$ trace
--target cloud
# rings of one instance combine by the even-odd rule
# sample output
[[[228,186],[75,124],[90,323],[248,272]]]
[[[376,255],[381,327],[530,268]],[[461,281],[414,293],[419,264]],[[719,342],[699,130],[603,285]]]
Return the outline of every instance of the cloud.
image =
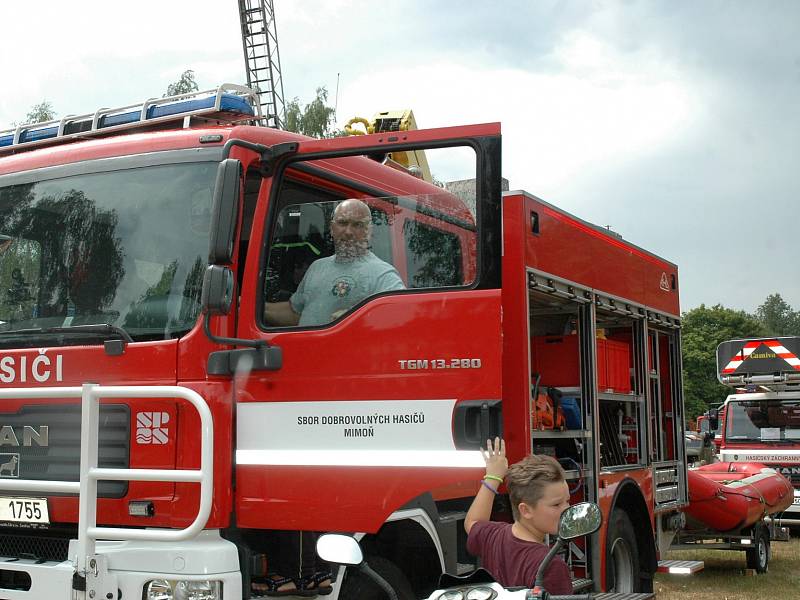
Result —
[[[412,108],[421,128],[500,120],[503,128],[503,172],[514,188],[523,188],[587,220],[612,227],[633,242],[680,265],[684,308],[703,302],[753,310],[770,293],[779,291],[794,308],[800,308],[800,270],[794,259],[800,252],[795,223],[800,222],[800,182],[794,174],[800,147],[800,36],[800,3],[790,0],[757,3],[716,0],[655,2],[561,0],[457,1],[378,3],[368,0],[275,0],[285,97],[309,101],[319,85],[326,85],[333,103],[339,74],[338,122],[388,109]],[[245,80],[236,2],[143,0],[121,12],[98,0],[87,0],[78,4],[46,1],[33,22],[29,5],[0,1],[0,22],[16,25],[5,29],[0,65],[7,86],[0,96],[0,129],[23,117],[32,105],[46,98],[60,114],[90,112],[100,106],[119,106],[162,93],[187,68],[194,69],[201,87]]]
[[[574,32],[554,52],[563,66],[558,74],[533,72],[517,69],[479,69],[459,63],[434,61],[422,66],[387,69],[364,75],[342,86],[339,102],[340,124],[352,116],[370,116],[379,110],[413,108],[420,126],[433,127],[491,121],[502,121],[505,147],[513,150],[504,152],[504,175],[511,180],[512,187],[522,187],[538,193],[554,192],[598,160],[624,160],[627,156],[647,153],[681,133],[702,110],[694,111],[697,100],[672,67],[656,69],[656,59],[623,61],[603,42],[582,32]]]
[[[123,105],[163,93],[169,83],[176,81],[184,69],[195,68],[200,83],[209,86],[234,79],[239,83],[245,78],[236,4],[224,11],[214,0],[195,0],[188,8],[186,2],[162,2],[143,0],[120,11],[105,2],[89,0],[79,3],[50,2],[40,8],[43,16],[31,22],[30,6],[4,1],[0,6],[0,23],[35,23],[27,27],[9,27],[4,36],[4,52],[0,54],[0,69],[6,82],[12,82],[15,93],[0,96],[0,128],[22,119],[30,107],[44,99],[50,99],[59,115],[90,112],[101,106]],[[221,67],[224,63],[230,70],[227,74]],[[209,69],[208,75],[195,66]]]

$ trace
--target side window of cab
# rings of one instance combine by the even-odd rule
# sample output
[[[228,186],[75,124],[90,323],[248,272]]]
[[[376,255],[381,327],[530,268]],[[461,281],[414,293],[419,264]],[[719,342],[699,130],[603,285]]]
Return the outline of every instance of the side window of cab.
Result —
[[[280,188],[274,198],[268,223],[263,289],[265,327],[324,327],[376,296],[405,292],[416,289],[466,287],[474,283],[477,246],[477,229],[468,204],[440,184],[434,185],[365,157],[300,162],[287,170]],[[371,185],[337,176],[335,166],[350,174],[362,172]],[[385,189],[375,187],[382,177],[389,186]]]

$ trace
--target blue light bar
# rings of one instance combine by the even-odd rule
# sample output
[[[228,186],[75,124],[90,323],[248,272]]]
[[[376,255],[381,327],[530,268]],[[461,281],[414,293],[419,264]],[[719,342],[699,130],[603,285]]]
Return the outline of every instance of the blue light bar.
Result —
[[[130,129],[160,122],[181,120],[186,117],[202,117],[206,119],[227,123],[262,119],[257,94],[249,88],[231,84],[225,84],[216,89],[152,100],[116,109],[100,109],[94,113],[38,124],[25,125],[0,132],[0,150],[25,145],[68,137],[82,137],[106,133],[112,130]]]

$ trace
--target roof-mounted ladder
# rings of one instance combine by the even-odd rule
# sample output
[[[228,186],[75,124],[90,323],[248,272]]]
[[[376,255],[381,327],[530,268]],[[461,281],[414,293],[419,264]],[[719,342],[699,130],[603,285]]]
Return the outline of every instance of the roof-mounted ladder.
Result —
[[[142,102],[117,108],[101,108],[94,112],[81,115],[69,115],[60,119],[39,123],[19,125],[15,128],[0,131],[0,154],[38,146],[50,145],[77,138],[81,139],[126,130],[134,130],[138,128],[149,128],[156,124],[183,120],[188,126],[188,119],[197,118],[228,124],[250,121],[260,121],[262,117],[256,92],[248,87],[232,84],[222,84],[217,88],[161,98],[152,98]]]
[[[285,107],[274,9],[272,0],[239,0],[240,24],[248,85],[259,94],[264,124],[276,128],[283,128],[285,123]]]

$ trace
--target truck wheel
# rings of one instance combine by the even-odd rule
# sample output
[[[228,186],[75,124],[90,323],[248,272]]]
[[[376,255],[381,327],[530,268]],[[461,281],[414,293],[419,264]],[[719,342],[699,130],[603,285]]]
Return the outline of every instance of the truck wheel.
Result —
[[[639,552],[633,526],[626,512],[620,509],[615,509],[611,515],[607,532],[606,547],[606,592],[631,593],[640,591],[639,568]]]
[[[347,568],[345,574],[339,598],[345,600],[349,599],[368,600],[388,600],[386,592],[367,576],[354,568]],[[416,600],[414,592],[408,579],[394,563],[380,556],[375,556],[367,558],[367,564],[387,581],[395,591],[399,600]]]
[[[754,528],[753,543],[753,547],[746,551],[747,563],[747,567],[756,571],[757,573],[762,574],[767,572],[770,556],[770,543],[768,529],[760,524]]]

